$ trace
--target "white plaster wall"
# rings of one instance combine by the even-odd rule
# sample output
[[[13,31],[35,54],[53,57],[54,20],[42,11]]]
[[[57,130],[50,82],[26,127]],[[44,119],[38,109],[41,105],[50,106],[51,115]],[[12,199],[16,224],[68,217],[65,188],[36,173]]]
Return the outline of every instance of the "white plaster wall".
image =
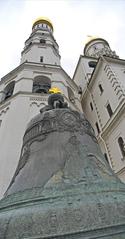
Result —
[[[108,79],[107,76],[103,70],[103,66],[101,70],[100,68],[99,74],[97,76],[96,80],[95,80],[93,85],[91,91],[94,97],[99,114],[101,121],[102,125],[102,129],[103,128],[110,118],[110,117],[107,110],[106,105],[109,103],[111,107],[113,112],[115,112],[115,111],[119,105],[120,101],[118,99],[118,95],[117,97],[116,93],[113,88],[111,83]],[[101,93],[99,88],[98,85],[101,84],[104,90],[103,93]]]
[[[24,61],[40,63],[40,57],[43,56],[43,63],[41,61],[41,64],[50,64],[60,65],[60,61],[59,57],[55,52],[52,46],[53,45],[41,46],[37,45],[39,44],[34,44],[30,47],[32,48],[28,48],[27,51],[24,52],[22,58],[21,63],[26,62]]]
[[[101,131],[101,126],[99,121],[98,118],[95,106],[92,98],[90,93],[88,91],[88,94],[86,96],[84,101],[83,102],[82,107],[83,105],[83,110],[85,114],[86,117],[90,123],[94,130],[95,134],[96,138],[97,137],[99,145],[100,145],[101,150],[104,156],[104,153],[108,154],[107,155],[110,166],[112,167],[110,160],[110,158],[107,148],[106,143],[106,139],[104,143],[104,141],[99,135],[97,131],[97,129],[95,125],[96,121],[98,124]],[[91,102],[92,102],[93,108],[93,110],[91,110],[90,103]]]
[[[125,115],[122,115],[115,126],[115,123],[105,137],[105,141],[104,143],[98,135],[97,130],[95,126],[95,122],[97,121],[100,129],[104,132],[103,129],[107,124],[108,123],[112,121],[112,117],[110,118],[106,108],[106,104],[109,102],[114,113],[120,106],[120,101],[116,92],[112,86],[112,82],[108,79],[106,74],[103,69],[104,69],[104,64],[100,69],[100,70],[96,78],[86,95],[82,103],[83,107],[83,111],[84,111],[87,118],[91,124],[95,131],[95,133],[99,140],[99,143],[103,153],[107,153],[108,159],[112,161],[108,162],[113,166],[113,171],[117,172],[121,170],[125,167],[125,160],[122,160],[122,155],[117,141],[120,136],[124,138],[125,140]],[[124,179],[125,177],[123,171],[120,175],[120,172],[118,175],[121,179],[125,181]],[[104,90],[102,94],[101,94],[99,89],[98,84],[101,84]],[[90,107],[90,102],[92,102],[93,106],[93,112]],[[108,145],[108,149],[109,153],[107,152],[105,143]],[[91,94],[92,94],[94,98],[95,104],[94,103]],[[120,66],[117,69],[121,70]],[[119,73],[119,78],[122,79]],[[95,105],[96,103],[96,107],[95,109]],[[97,113],[98,110],[98,115]],[[101,120],[101,125],[100,123]]]
[[[29,120],[27,121],[29,121],[38,114],[40,113],[40,109],[42,109],[47,103],[47,101],[45,102],[39,100],[39,102],[36,98],[36,100],[32,101],[34,100],[31,100],[30,107]]]
[[[67,82],[67,78],[65,77],[64,76],[61,71],[57,71],[59,72],[54,72],[52,75],[52,79],[51,77],[52,81],[52,87],[57,87],[61,90],[62,94],[66,95],[68,98],[67,85],[68,85]]]
[[[22,79],[16,82],[14,90],[13,95],[19,92],[23,92],[21,91],[28,92],[32,92],[33,79],[29,79],[26,78]]]
[[[1,164],[0,171],[0,180],[1,184],[0,189],[0,195],[1,197],[7,188],[13,176],[19,160],[21,148],[22,146],[22,139],[28,122],[29,108],[29,99],[26,97],[19,96],[12,100],[11,99],[11,104],[9,109],[6,114],[3,121],[2,120],[0,139],[0,146],[1,144],[0,151],[0,166]]]
[[[89,92],[88,93],[85,98],[85,100],[84,100],[82,105],[83,109],[84,112],[86,117],[92,126],[94,130],[96,136],[98,135],[97,130],[95,124],[96,120],[98,123],[98,120],[95,107],[94,104],[94,103],[91,96]],[[93,111],[92,111],[90,106],[90,102],[92,102],[93,107]]]
[[[94,69],[94,68],[89,67],[88,62],[91,61],[95,61],[95,59],[94,58],[82,57],[80,58],[80,62],[78,66],[78,67],[74,76],[74,80],[77,85],[82,87],[83,92],[86,87],[86,85],[89,80]]]
[[[120,171],[124,166],[125,168],[125,158],[123,158],[121,151],[118,144],[118,138],[121,137],[125,140],[125,113],[124,113],[121,118],[117,121],[116,125],[113,125],[112,129],[110,130],[105,138],[105,140],[108,144],[110,152],[113,162],[113,168],[115,172],[116,172]]]

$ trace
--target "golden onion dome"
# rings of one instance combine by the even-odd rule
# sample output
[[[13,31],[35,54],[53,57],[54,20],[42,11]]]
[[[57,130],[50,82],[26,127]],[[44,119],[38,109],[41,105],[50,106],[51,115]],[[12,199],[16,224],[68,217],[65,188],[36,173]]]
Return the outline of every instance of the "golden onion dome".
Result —
[[[33,24],[32,28],[38,24],[40,23],[44,23],[50,26],[53,31],[53,24],[52,23],[48,18],[44,17],[40,17],[36,19],[33,23]]]
[[[88,35],[85,41],[85,45],[94,40],[99,39],[101,38],[97,36],[94,36]]]

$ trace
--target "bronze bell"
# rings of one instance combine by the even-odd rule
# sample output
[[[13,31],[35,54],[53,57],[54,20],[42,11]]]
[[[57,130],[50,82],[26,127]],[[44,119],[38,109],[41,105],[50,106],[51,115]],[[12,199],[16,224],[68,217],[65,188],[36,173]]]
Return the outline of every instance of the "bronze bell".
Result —
[[[0,201],[0,239],[23,239],[58,238],[70,239],[71,238],[92,238],[121,239],[125,238],[125,185],[116,177],[102,153],[98,144],[92,128],[90,124],[86,119],[84,115],[69,108],[64,101],[63,97],[59,94],[52,94],[49,99],[49,105],[42,109],[40,114],[31,120],[28,126],[23,139],[23,144],[20,158],[18,166],[14,176],[4,198]]]

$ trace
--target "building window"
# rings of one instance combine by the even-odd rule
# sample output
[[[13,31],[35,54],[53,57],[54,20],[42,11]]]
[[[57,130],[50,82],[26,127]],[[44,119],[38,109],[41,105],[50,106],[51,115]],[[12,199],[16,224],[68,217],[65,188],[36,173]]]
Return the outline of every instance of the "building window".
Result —
[[[90,107],[93,112],[93,105],[91,101],[90,103]]]
[[[100,131],[98,123],[96,122],[95,125],[98,133],[99,135]]]
[[[46,42],[46,40],[42,39],[40,39],[40,43],[45,44]]]
[[[32,42],[30,42],[29,45],[30,47],[32,44]]]
[[[82,95],[82,90],[81,86],[78,86],[78,94]]]
[[[98,123],[97,122],[95,123],[98,134],[100,133],[100,131]]]
[[[103,89],[102,85],[100,83],[98,86],[101,94],[102,94],[104,90]]]
[[[107,154],[105,153],[104,152],[104,156],[107,162],[109,163]]]
[[[40,57],[40,62],[43,62],[43,56]]]
[[[51,81],[48,77],[44,76],[39,76],[35,77],[35,78],[33,82],[33,87],[32,92],[34,93],[38,93],[43,94],[41,93],[45,94],[49,94],[49,90],[51,87]]]
[[[88,63],[89,67],[94,68],[96,67],[97,63],[98,62],[93,61],[89,61]]]
[[[0,125],[1,127],[2,120],[0,120]]]
[[[123,157],[125,157],[125,145],[124,141],[122,137],[119,137],[118,140],[119,147]]]
[[[107,104],[106,108],[107,108],[108,113],[110,117],[112,116],[113,112],[110,105],[111,104]]]
[[[15,83],[15,81],[12,81],[12,82],[8,84],[5,88],[3,92],[4,92],[2,101],[6,100],[12,96],[13,94]]]

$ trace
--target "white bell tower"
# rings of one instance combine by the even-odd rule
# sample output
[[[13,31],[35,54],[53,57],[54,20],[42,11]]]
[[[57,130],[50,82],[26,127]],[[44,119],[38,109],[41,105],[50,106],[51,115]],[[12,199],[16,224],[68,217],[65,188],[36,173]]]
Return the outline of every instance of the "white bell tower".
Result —
[[[60,65],[60,61],[59,48],[53,35],[53,26],[50,20],[46,18],[42,17],[33,22],[32,32],[29,38],[25,41],[25,46],[22,52],[21,62],[19,66],[14,69],[2,78],[0,82],[0,166],[0,198],[6,190],[13,176],[19,160],[22,143],[23,136],[28,123],[35,115],[39,113],[39,110],[47,104],[47,100],[50,93],[53,92],[53,88],[60,91],[68,105],[75,110],[81,110],[81,104],[79,98],[78,91],[78,87],[75,82],[73,82],[66,72],[62,68]]]
[[[84,55],[90,57],[99,58],[101,56],[108,56],[114,58],[119,58],[116,54],[116,52],[111,50],[111,49],[108,42],[105,39],[93,36],[88,36],[87,39],[84,49]]]
[[[57,43],[53,35],[53,25],[49,19],[45,18],[42,17],[35,20],[32,27],[32,32],[30,36],[25,42],[25,46],[23,52],[22,50],[22,54],[21,63],[26,62],[24,61],[31,62],[40,63],[54,65],[60,65],[60,61],[59,48]]]

